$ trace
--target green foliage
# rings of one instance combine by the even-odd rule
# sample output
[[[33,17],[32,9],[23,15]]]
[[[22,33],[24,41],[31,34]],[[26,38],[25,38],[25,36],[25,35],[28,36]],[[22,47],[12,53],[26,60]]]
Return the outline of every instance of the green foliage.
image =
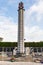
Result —
[[[0,42],[0,47],[15,47],[16,46],[17,48],[17,42]]]
[[[25,42],[24,45],[26,47],[43,47],[43,42]],[[16,42],[0,42],[0,47],[17,47],[18,43]]]
[[[43,47],[43,42],[25,42],[25,47]]]

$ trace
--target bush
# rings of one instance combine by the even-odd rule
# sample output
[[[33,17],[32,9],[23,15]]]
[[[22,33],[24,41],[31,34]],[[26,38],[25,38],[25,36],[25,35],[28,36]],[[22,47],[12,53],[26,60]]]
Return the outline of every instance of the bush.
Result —
[[[43,47],[43,42],[25,42],[24,45],[26,47]],[[0,47],[17,47],[18,43],[16,42],[0,42]]]

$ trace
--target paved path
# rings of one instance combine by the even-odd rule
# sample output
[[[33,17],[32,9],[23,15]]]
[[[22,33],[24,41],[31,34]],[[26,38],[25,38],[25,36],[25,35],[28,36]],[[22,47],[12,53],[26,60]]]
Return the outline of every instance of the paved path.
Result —
[[[10,62],[4,61],[0,61],[0,65],[43,65],[43,64],[39,63],[29,62]]]

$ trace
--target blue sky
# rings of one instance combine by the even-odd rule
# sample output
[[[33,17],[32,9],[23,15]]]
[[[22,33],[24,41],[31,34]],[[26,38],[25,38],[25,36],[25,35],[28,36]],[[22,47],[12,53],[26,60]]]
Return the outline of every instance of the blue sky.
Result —
[[[21,2],[22,1],[24,4],[25,9],[31,8],[29,7],[33,5],[34,2],[35,4],[35,0],[30,1],[32,0],[2,0],[0,2],[0,10],[2,11],[1,14],[2,15],[8,16],[9,18],[9,16],[14,18],[16,17],[17,19],[17,15],[18,11],[17,13],[18,7],[19,2]],[[14,20],[18,21],[16,19],[13,20],[16,21]]]
[[[12,42],[17,41],[18,33],[18,13],[17,9],[18,11],[18,6],[19,2],[23,1],[22,2],[24,3],[25,12],[24,13],[24,29],[25,33],[24,31],[24,37],[26,40],[24,41],[43,41],[43,0],[4,0],[0,0],[0,37],[3,37],[3,41],[7,41],[7,42],[11,41]]]

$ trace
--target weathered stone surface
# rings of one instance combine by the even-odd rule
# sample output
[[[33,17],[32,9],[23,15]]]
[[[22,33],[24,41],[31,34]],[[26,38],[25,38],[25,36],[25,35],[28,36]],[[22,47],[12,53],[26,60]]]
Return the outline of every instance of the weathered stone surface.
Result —
[[[0,65],[37,65],[35,64],[39,65],[43,65],[43,64],[39,63],[29,62],[10,62],[4,61],[0,61]]]
[[[20,54],[24,53],[24,12],[23,3],[20,2],[19,4],[18,15],[18,53],[22,53]]]

